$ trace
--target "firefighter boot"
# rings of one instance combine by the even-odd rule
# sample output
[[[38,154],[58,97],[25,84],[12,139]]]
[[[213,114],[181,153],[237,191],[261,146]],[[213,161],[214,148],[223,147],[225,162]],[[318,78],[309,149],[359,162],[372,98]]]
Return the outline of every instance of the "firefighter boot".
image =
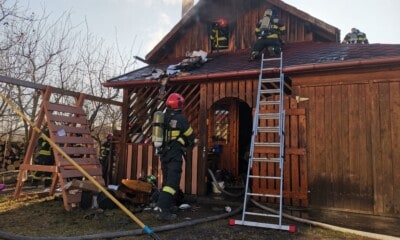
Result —
[[[157,206],[161,209],[161,213],[160,211],[156,216],[156,219],[160,221],[171,221],[177,218],[177,215],[172,213],[171,212],[170,207],[171,209],[171,204],[173,201],[173,196],[167,192],[161,191],[157,202]]]
[[[275,57],[275,48],[271,46],[267,48],[269,56],[273,57],[274,55]]]
[[[250,55],[249,61],[253,61],[254,60],[258,57],[259,53],[258,51],[252,51]]]

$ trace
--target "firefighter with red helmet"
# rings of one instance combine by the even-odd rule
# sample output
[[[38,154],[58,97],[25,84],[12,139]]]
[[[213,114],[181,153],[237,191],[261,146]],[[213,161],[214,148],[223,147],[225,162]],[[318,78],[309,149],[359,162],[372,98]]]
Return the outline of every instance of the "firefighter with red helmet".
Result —
[[[182,165],[183,161],[182,158],[186,151],[186,148],[194,146],[194,140],[195,136],[189,122],[182,112],[185,100],[179,93],[171,93],[165,102],[167,107],[164,118],[164,138],[160,153],[161,167],[163,176],[162,183],[162,188],[157,203],[158,208],[162,211],[157,215],[157,219],[163,221],[168,221],[176,219],[176,214],[171,211],[173,208],[173,201],[175,193],[179,192],[179,187],[182,171]]]
[[[227,49],[229,44],[228,41],[229,32],[228,23],[226,19],[222,18],[220,18],[212,24],[210,35],[211,44],[212,46],[212,50]]]

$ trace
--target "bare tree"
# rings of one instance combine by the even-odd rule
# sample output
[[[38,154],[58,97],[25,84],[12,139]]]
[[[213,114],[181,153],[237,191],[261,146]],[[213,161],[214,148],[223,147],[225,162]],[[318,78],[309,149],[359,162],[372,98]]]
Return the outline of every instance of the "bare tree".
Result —
[[[82,90],[89,94],[108,99],[115,99],[119,98],[119,91],[114,89],[102,87],[102,83],[113,76],[114,72],[113,57],[113,51],[109,48],[105,47],[103,39],[97,39],[90,31],[86,21],[86,34],[81,43],[79,54],[81,60],[80,71],[80,75],[87,81],[83,81]],[[89,117],[89,122],[93,138],[100,144],[102,139],[106,133],[117,128],[121,119],[120,111],[114,107],[98,102],[90,102],[85,105],[86,111],[90,112]]]
[[[132,51],[121,51],[117,43],[117,48],[105,46],[104,40],[98,39],[90,32],[86,21],[78,26],[72,24],[70,13],[66,12],[54,21],[47,15],[44,7],[40,14],[24,12],[19,10],[18,1],[13,5],[6,0],[0,0],[0,30],[3,34],[0,38],[0,74],[32,82],[85,93],[108,99],[120,99],[119,91],[115,89],[102,87],[102,83],[114,76],[135,68],[135,64]],[[114,129],[118,129],[121,118],[121,112],[118,108],[97,102],[86,101],[84,107],[88,115],[92,135],[99,143],[106,133]],[[40,92],[19,86],[1,85],[1,91],[7,95],[29,119],[34,122],[37,116],[41,101]],[[19,127],[23,127],[27,140],[30,135],[30,128],[26,123],[20,122]],[[0,101],[0,113],[5,113],[5,104]],[[54,101],[71,101],[56,95]],[[14,126],[14,130],[18,128]]]

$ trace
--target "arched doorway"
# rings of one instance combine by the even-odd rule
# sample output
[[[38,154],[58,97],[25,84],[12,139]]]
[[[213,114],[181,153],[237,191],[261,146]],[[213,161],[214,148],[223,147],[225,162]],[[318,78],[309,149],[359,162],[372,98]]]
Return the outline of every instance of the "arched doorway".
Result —
[[[245,173],[247,169],[247,156],[250,144],[252,128],[252,111],[250,107],[247,103],[237,98],[223,98],[212,105],[209,112],[208,144],[210,151],[209,157],[210,161],[218,161],[211,165],[214,169],[212,170],[223,170],[231,174],[236,177],[243,173]]]

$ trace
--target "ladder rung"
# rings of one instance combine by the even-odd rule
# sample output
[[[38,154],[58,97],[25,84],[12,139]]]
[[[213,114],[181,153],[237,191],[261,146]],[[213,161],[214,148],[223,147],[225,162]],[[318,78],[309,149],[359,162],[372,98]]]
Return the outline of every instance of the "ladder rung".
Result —
[[[260,101],[260,105],[279,105],[280,103],[280,101]]]
[[[275,194],[269,194],[253,193],[248,193],[246,195],[255,196],[266,197],[275,198],[279,198],[282,196]]]
[[[279,126],[274,126],[276,127],[259,127],[257,128],[258,132],[269,133],[278,133],[279,131]]]
[[[259,119],[279,119],[280,113],[259,113],[258,115]]]
[[[261,94],[276,93],[280,93],[280,89],[264,89],[266,90],[261,90],[260,92]]]
[[[279,60],[280,62],[281,58],[264,58],[263,61],[278,61]]]
[[[261,82],[264,83],[273,83],[280,82],[280,78],[264,78],[266,79],[261,79]]]
[[[253,144],[256,146],[259,147],[280,147],[280,143],[278,142],[257,142]]]
[[[253,161],[258,162],[265,162],[278,163],[280,162],[280,158],[253,158]]]
[[[285,113],[283,109],[283,100],[282,91],[284,87],[284,79],[282,71],[282,52],[280,57],[266,58],[262,54],[261,67],[258,84],[257,110],[253,123],[251,145],[251,153],[248,165],[249,169],[256,165],[257,162],[261,164],[266,163],[272,167],[276,166],[280,168],[281,172],[270,173],[266,172],[261,172],[257,175],[247,174],[247,183],[254,179],[263,179],[260,181],[271,181],[275,184],[280,186],[280,190],[272,194],[268,194],[263,191],[257,191],[260,189],[252,189],[256,192],[249,192],[251,190],[246,183],[245,196],[245,201],[248,197],[255,196],[265,198],[274,198],[279,200],[280,207],[280,211],[274,214],[262,212],[255,212],[247,211],[244,206],[242,216],[242,221],[235,220],[235,224],[288,230],[294,233],[294,227],[281,225],[283,192],[283,161],[282,152],[284,145],[284,133]],[[244,221],[245,215],[250,215],[270,217],[279,219],[279,225],[254,222]],[[279,70],[279,77],[268,78],[266,74],[266,70]],[[279,110],[270,111],[263,111],[261,105],[279,106]],[[276,153],[270,155],[271,151],[268,147],[278,147],[280,152],[279,155]],[[263,63],[268,61],[280,61],[279,66],[275,66],[279,63],[271,64],[266,68]],[[270,135],[275,138],[268,140],[262,138]],[[279,99],[269,100],[268,96],[274,96]],[[263,124],[263,120],[267,120],[268,124]],[[259,139],[255,138],[257,134],[261,135]],[[254,157],[254,152],[262,155],[255,154],[258,157]]]
[[[245,214],[250,215],[259,216],[268,217],[272,217],[279,218],[280,216],[276,214],[259,213],[255,212],[250,212],[246,211]]]
[[[253,175],[249,175],[249,178],[253,178],[266,179],[276,180],[280,180],[283,179],[279,176],[265,176]]]

